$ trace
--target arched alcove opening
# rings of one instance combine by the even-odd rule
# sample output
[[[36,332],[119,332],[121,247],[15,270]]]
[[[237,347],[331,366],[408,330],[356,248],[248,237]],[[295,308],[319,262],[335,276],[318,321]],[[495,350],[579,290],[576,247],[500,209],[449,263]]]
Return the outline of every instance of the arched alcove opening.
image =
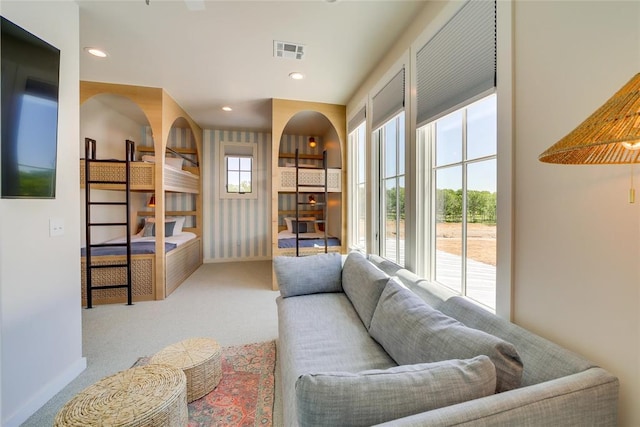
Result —
[[[342,154],[341,145],[337,131],[326,115],[317,111],[309,110],[303,110],[294,114],[288,121],[283,130],[278,149],[278,167],[295,167],[295,153],[297,148],[299,155],[299,164],[304,167],[322,167],[322,155],[325,150],[327,154],[327,169],[340,169],[342,165]],[[326,219],[323,211],[317,207],[301,206],[310,212],[305,218],[313,217],[317,219],[326,220],[328,235],[342,240],[342,231],[341,192],[329,191],[327,202],[328,206]],[[279,230],[287,225],[285,218],[291,218],[291,212],[295,210],[295,204],[306,200],[297,200],[294,194],[281,192],[278,197],[278,208],[280,213],[278,220]],[[318,227],[318,231],[324,231],[324,225]],[[300,199],[305,199],[308,195],[298,197]],[[312,138],[314,144],[310,143]]]
[[[80,121],[79,158],[85,158],[85,138],[90,138],[96,141],[96,159],[125,159],[126,151],[126,140],[134,141],[137,150],[141,147],[148,146],[153,147],[153,140],[148,117],[138,104],[128,97],[123,95],[104,93],[99,93],[84,100],[80,107]],[[132,225],[131,233],[135,233],[142,225],[137,216],[137,211],[145,209],[151,194],[136,192],[131,192],[131,200],[130,221]],[[122,207],[113,206],[96,210],[92,221],[110,222],[122,220]],[[116,227],[103,227],[92,230],[92,241],[97,243],[118,237],[123,234],[123,230]],[[122,195],[118,192],[103,190],[92,190],[92,201],[118,202],[122,200]],[[85,192],[81,191],[81,238],[85,242]],[[136,160],[140,160],[145,151],[136,151]]]
[[[272,252],[273,256],[283,255],[288,256],[309,255],[326,251],[344,253],[346,246],[346,196],[342,188],[346,187],[345,155],[346,131],[346,106],[338,105],[278,99],[272,99],[272,108]],[[326,214],[327,224],[324,229],[339,240],[325,247],[324,230],[321,245],[306,247],[301,252],[299,247],[300,239],[295,237],[295,248],[286,248],[283,236],[289,229],[290,220],[286,219],[300,202],[290,199],[292,193],[296,197],[301,197],[300,186],[295,183],[296,170],[286,164],[295,161],[295,147],[309,157],[302,160],[316,163],[321,162],[323,149],[327,149],[327,164],[330,168],[327,172],[328,181],[333,180],[335,184],[330,196],[327,196],[327,204],[331,209]],[[319,177],[313,171],[304,178],[316,180],[320,177],[324,194],[324,174],[321,170]],[[308,144],[311,137],[315,138],[317,145],[314,151]],[[278,289],[277,281],[273,275],[273,288]],[[305,206],[310,210],[322,210],[309,206]]]
[[[165,143],[165,164],[170,166],[199,175],[200,173],[200,154],[196,136],[199,130],[192,127],[191,122],[184,117],[177,117],[172,124]],[[201,193],[165,192],[165,211],[168,216],[178,215],[186,217],[183,227],[192,228],[198,228],[198,222],[201,200]],[[183,215],[187,212],[198,212],[193,215]]]

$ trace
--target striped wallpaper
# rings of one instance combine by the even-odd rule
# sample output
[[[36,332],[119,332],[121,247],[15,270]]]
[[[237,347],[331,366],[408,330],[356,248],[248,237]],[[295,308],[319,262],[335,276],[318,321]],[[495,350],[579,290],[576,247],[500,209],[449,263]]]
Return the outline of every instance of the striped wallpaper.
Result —
[[[247,131],[229,131],[205,129],[203,133],[203,157],[202,162],[203,196],[203,234],[204,262],[271,259],[271,134]],[[257,144],[257,199],[219,199],[219,192],[219,147],[221,142],[240,142]]]

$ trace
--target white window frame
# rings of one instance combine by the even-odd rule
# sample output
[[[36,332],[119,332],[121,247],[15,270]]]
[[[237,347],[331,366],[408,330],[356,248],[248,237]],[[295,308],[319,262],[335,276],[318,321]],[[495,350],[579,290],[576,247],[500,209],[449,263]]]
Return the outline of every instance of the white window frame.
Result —
[[[253,143],[231,142],[220,142],[220,152],[218,166],[220,172],[219,177],[219,199],[258,199],[257,182],[257,171],[258,155],[257,144]],[[228,192],[227,187],[228,171],[227,167],[228,163],[226,159],[230,157],[251,158],[251,192],[244,193],[240,192]]]
[[[367,242],[367,210],[366,206],[368,189],[367,174],[367,152],[366,129],[366,121],[364,121],[348,135],[349,153],[350,164],[348,177],[349,187],[348,220],[349,218],[349,249],[366,252]],[[362,203],[360,199],[359,186],[364,184],[365,190],[365,200],[363,212],[359,211]],[[364,214],[365,220],[365,226],[361,236],[359,232],[359,216]],[[360,151],[361,136],[364,141],[364,151]],[[360,175],[364,175],[364,181],[360,182]],[[359,168],[361,163],[364,168],[361,172]],[[364,241],[360,245],[360,239]]]
[[[421,232],[419,240],[422,240],[419,257],[424,260],[418,274],[422,275],[432,281],[436,282],[435,270],[436,266],[436,235],[435,231],[436,205],[435,175],[437,170],[458,166],[461,168],[463,190],[465,194],[467,190],[466,173],[467,165],[489,160],[498,160],[498,146],[495,154],[473,159],[466,159],[466,111],[463,120],[463,156],[460,161],[445,165],[435,166],[435,140],[433,123],[446,115],[460,110],[467,109],[470,105],[491,95],[497,96],[494,90],[471,99],[466,103],[457,106],[430,123],[416,130],[417,134],[420,169],[425,172],[419,176],[420,181],[418,185],[425,190],[418,195],[419,199],[418,205],[427,207],[419,217],[423,221],[419,228]],[[458,292],[463,296],[467,296],[467,286],[466,251],[463,249],[462,259],[462,276],[461,291],[452,288],[445,284],[441,285]],[[466,244],[466,197],[464,198],[462,211],[463,221],[462,240],[463,248]],[[497,301],[500,290],[498,286],[498,270],[496,270],[496,281],[495,285],[496,300],[492,306],[481,305],[491,311],[496,312]]]
[[[403,267],[406,265],[406,251],[407,239],[406,231],[407,227],[406,222],[407,210],[406,212],[407,184],[406,155],[408,142],[405,137],[404,146],[404,151],[400,157],[398,142],[401,135],[404,139],[406,122],[406,111],[402,110],[387,121],[373,132],[377,147],[378,161],[376,186],[379,194],[376,202],[379,221],[376,232],[379,257],[380,256]],[[386,223],[383,227],[383,222],[386,221],[386,206],[381,205],[387,200],[384,194],[386,190],[384,182],[390,179],[394,179],[396,183],[396,188],[399,188],[398,184],[401,179],[404,179],[405,197],[405,228],[404,230],[405,238],[400,241],[399,230],[399,222],[396,222],[396,259],[390,259],[386,257],[386,238],[383,231],[386,231]],[[395,148],[396,166],[396,174],[391,176],[384,176],[385,157],[383,152],[385,144],[385,139],[383,134],[385,127],[392,121],[396,122]],[[402,165],[403,173],[399,175],[401,157],[405,161]],[[399,193],[396,193],[396,208],[398,208]],[[403,121],[400,120],[400,115],[404,115]],[[400,242],[402,242],[403,248],[400,247]],[[400,125],[404,122],[405,126]]]

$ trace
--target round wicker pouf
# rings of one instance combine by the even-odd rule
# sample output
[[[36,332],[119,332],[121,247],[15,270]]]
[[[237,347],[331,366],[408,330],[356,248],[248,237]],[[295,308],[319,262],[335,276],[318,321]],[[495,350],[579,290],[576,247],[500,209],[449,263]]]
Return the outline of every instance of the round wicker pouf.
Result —
[[[186,377],[182,371],[171,366],[155,365],[147,365],[129,369],[103,379],[85,389],[64,405],[56,415],[54,426],[159,426],[185,426],[188,422],[188,411],[186,397]]]
[[[221,349],[219,345],[215,340],[208,338],[190,338],[175,344],[170,345],[157,353],[151,358],[149,363],[154,364],[166,364],[183,370],[186,376],[187,382],[187,400],[189,403],[204,396],[213,390],[219,383],[222,376],[221,357]]]

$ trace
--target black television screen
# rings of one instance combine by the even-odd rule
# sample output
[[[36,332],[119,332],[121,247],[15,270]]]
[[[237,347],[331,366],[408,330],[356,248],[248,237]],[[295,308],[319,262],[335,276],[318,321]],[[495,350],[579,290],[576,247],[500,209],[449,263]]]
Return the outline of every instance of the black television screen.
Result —
[[[56,48],[3,17],[0,17],[1,41],[1,130],[1,198],[55,198],[56,176],[58,95],[60,51]]]

